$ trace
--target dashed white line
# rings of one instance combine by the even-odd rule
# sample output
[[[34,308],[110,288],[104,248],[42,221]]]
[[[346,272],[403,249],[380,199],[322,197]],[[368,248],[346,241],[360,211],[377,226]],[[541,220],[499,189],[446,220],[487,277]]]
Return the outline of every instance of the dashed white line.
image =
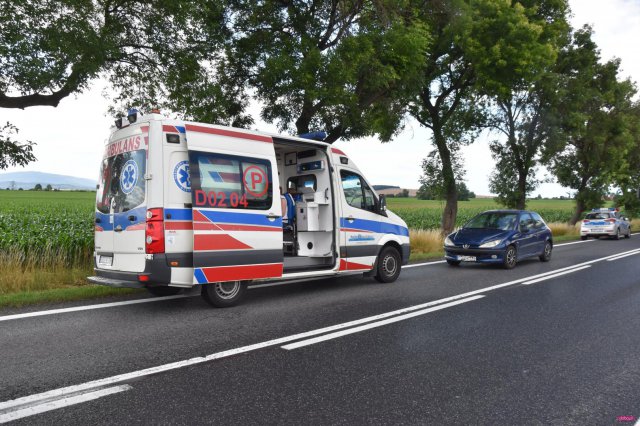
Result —
[[[640,254],[640,250],[637,250],[637,251],[629,253],[619,256],[612,258],[606,260],[608,261],[613,261],[624,258],[630,256],[638,254]]]
[[[36,405],[31,405],[26,407],[21,406],[12,411],[6,411],[0,414],[0,423],[4,423],[65,407],[82,403],[125,391],[133,388],[129,385],[120,385],[98,390],[53,400],[49,400]]]
[[[283,349],[290,350],[329,340],[335,339],[343,336],[360,332],[374,328],[401,321],[422,315],[465,303],[485,297],[484,295],[479,295],[448,303],[406,314],[356,327],[355,327],[309,339],[304,340],[282,346]]]
[[[591,267],[591,265],[586,265],[581,267],[568,270],[551,275],[549,275],[541,278],[521,283],[524,285],[529,285],[537,283],[543,281],[551,279],[568,274],[581,270],[586,269]]]

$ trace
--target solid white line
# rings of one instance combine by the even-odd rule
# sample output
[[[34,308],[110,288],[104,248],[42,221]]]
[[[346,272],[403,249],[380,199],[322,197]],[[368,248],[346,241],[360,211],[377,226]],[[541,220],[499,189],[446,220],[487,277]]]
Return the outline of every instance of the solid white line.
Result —
[[[445,263],[446,261],[447,260],[442,260],[440,261],[436,261],[424,263],[415,264],[411,264],[402,266],[402,269],[417,267],[426,266],[437,264]]]
[[[483,295],[478,295],[476,296],[448,303],[406,314],[356,327],[345,330],[323,335],[321,336],[292,343],[287,345],[281,346],[284,349],[291,350],[329,340],[335,339],[343,336],[356,333],[374,328],[401,321],[422,315],[479,299],[486,297]]]
[[[176,296],[157,297],[118,302],[88,305],[66,308],[42,311],[31,312],[27,313],[3,316],[0,316],[0,322],[4,321],[55,314],[81,311],[106,308],[129,305],[162,301],[182,298],[193,297],[193,295],[174,295]]]
[[[0,423],[4,423],[61,408],[82,403],[131,389],[131,385],[120,385],[78,395],[76,395],[42,403],[37,405],[18,409],[17,410],[0,414]]]
[[[586,269],[591,267],[591,265],[587,265],[577,268],[575,268],[562,272],[551,275],[546,276],[541,278],[530,281],[528,281],[521,284],[525,285],[528,285],[555,278],[564,275],[575,272],[581,270]]]
[[[612,258],[606,260],[608,261],[613,261],[624,258],[630,256],[638,254],[640,254],[640,250],[636,250],[638,251],[634,252],[619,256]]]

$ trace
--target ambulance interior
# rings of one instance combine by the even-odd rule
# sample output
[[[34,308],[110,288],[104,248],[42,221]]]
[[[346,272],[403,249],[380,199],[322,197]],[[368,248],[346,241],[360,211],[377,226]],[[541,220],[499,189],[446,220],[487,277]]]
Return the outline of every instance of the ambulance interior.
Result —
[[[308,270],[329,269],[335,265],[336,258],[334,224],[334,196],[331,183],[330,166],[325,149],[321,146],[315,147],[288,141],[279,141],[274,139],[274,144],[279,173],[279,184],[285,199],[282,203],[287,206],[283,211],[283,236],[284,272],[291,272]],[[295,206],[295,213],[289,210],[291,205]]]

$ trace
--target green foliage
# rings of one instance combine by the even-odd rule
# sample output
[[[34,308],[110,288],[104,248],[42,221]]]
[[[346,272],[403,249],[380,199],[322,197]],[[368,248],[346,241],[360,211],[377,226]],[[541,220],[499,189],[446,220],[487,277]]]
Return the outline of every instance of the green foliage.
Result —
[[[34,143],[30,141],[24,143],[20,143],[11,139],[18,134],[18,129],[8,122],[0,129],[0,170],[6,169],[9,166],[24,166],[30,162],[35,161],[35,157],[33,154],[33,149]]]
[[[39,183],[35,185],[34,190],[37,191],[42,191],[42,189],[43,189],[41,184]]]
[[[437,150],[432,150],[422,162],[423,175],[418,179],[421,185],[417,192],[417,198],[424,200],[444,200],[446,197],[446,190],[444,182],[442,161]],[[451,160],[456,181],[461,181],[464,176],[464,171],[457,147],[451,147]]]
[[[240,85],[246,81],[255,91],[256,98],[264,103],[261,115],[264,120],[277,123],[282,131],[299,134],[316,129],[327,130],[327,141],[332,142],[342,137],[348,139],[376,134],[383,140],[389,140],[401,126],[407,90],[419,83],[421,59],[426,53],[428,36],[425,26],[402,8],[401,3],[386,1],[336,0],[331,1],[313,0],[295,2],[235,0],[231,7],[235,32],[228,50],[228,72],[234,75]]]

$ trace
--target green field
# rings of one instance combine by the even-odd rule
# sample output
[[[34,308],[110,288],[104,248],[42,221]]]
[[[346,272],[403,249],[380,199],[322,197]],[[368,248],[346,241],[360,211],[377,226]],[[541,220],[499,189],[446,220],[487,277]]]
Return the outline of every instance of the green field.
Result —
[[[93,248],[93,230],[94,192],[5,191],[0,189],[0,249],[5,255],[10,254],[24,265],[43,266],[85,267],[89,265]],[[388,198],[388,207],[403,218],[412,229],[434,229],[439,227],[444,203],[439,201],[425,201],[412,198]],[[539,212],[547,222],[565,222],[570,218],[573,207],[573,201],[557,200],[531,200],[528,208]],[[458,224],[463,223],[479,212],[498,207],[492,199],[476,199],[459,203]]]
[[[432,229],[439,228],[444,207],[444,201],[428,200],[420,200],[413,198],[387,198],[387,204],[389,209],[403,218],[411,229]],[[567,222],[573,213],[574,205],[573,200],[530,200],[527,205],[528,209],[538,212],[546,222]],[[485,210],[501,208],[493,199],[473,199],[469,201],[462,201],[458,203],[457,225],[460,226],[477,214]]]
[[[0,306],[17,306],[34,301],[46,301],[112,295],[113,289],[87,289],[85,277],[92,274],[92,264],[95,194],[91,192],[0,191],[0,277]],[[424,201],[408,198],[388,198],[388,207],[405,219],[412,231],[412,260],[441,255],[442,237],[438,232],[422,233],[414,229],[438,229],[444,203],[437,201]],[[548,222],[566,222],[571,214],[574,204],[570,201],[552,201],[536,200],[530,202],[530,209],[538,211]],[[481,211],[499,207],[490,199],[476,199],[471,201],[459,203],[458,224],[462,223]]]

